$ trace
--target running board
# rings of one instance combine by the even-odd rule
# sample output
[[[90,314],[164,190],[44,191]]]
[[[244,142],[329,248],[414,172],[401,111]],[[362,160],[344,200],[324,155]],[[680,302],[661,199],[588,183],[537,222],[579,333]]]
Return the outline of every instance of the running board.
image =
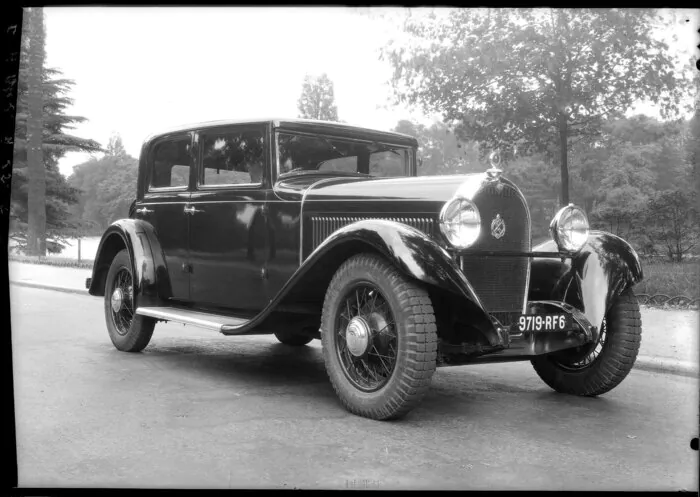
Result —
[[[220,315],[172,307],[139,307],[136,311],[136,315],[151,317],[160,320],[169,321],[196,326],[226,334],[235,334],[236,331],[245,327],[251,320]]]

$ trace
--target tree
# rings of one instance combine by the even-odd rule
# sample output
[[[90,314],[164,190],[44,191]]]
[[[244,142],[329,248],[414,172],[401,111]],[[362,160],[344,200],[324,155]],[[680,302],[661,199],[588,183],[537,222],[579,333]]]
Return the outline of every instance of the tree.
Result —
[[[87,162],[74,167],[73,173],[68,179],[69,185],[81,192],[79,200],[72,209],[75,219],[84,227],[93,232],[101,232],[111,223],[117,219],[127,217],[129,207],[135,198],[136,186],[138,174],[138,160],[128,155],[123,147],[121,137],[115,133],[110,139],[105,155],[101,158],[93,158]]]
[[[682,155],[682,140],[686,124],[682,122],[661,122],[644,114],[603,123],[601,135],[592,147],[581,144],[571,148],[571,167],[576,203],[584,206],[594,227],[608,230],[644,246],[648,241],[644,234],[643,212],[648,201],[655,192],[684,188],[691,173]]]
[[[77,191],[70,187],[58,170],[58,161],[68,151],[100,151],[100,144],[92,140],[87,140],[65,133],[76,123],[84,121],[84,117],[67,115],[65,111],[72,102],[66,95],[74,82],[60,78],[60,71],[44,67],[43,19],[41,8],[28,9],[23,24],[23,38],[21,47],[15,127],[11,197],[12,236],[31,253],[45,255],[47,236],[61,238],[61,231],[75,226],[70,217],[69,206],[77,201]]]
[[[418,175],[455,174],[463,174],[482,171],[487,168],[479,162],[478,144],[474,142],[463,142],[443,123],[437,122],[428,127],[406,120],[402,120],[397,123],[393,131],[409,135],[414,137],[419,141],[418,153],[420,164],[418,171]]]
[[[126,151],[123,144],[120,134],[113,134],[110,138],[106,151],[106,155],[114,157],[126,157],[127,155]]]
[[[304,79],[301,96],[298,101],[299,118],[313,119],[329,121],[338,121],[338,114],[334,99],[334,86],[332,82],[325,73],[317,77],[312,76],[307,74]]]
[[[600,134],[602,123],[607,119],[618,117],[637,100],[649,100],[658,105],[664,119],[676,113],[688,83],[674,71],[677,60],[670,55],[666,43],[652,36],[652,28],[661,23],[658,12],[639,9],[456,9],[405,22],[404,29],[413,37],[407,45],[389,45],[381,53],[394,67],[392,82],[397,101],[420,106],[426,113],[439,112],[461,137],[478,141],[483,149],[502,148],[504,160],[512,159],[515,150],[526,155],[540,153],[560,166],[561,204],[569,203],[568,147],[582,140],[590,142]]]
[[[700,231],[698,227],[697,192],[678,190],[668,190],[663,192],[656,193],[648,202],[647,217],[646,222],[648,226],[646,232],[652,244],[658,244],[663,246],[670,261],[681,262],[684,255],[696,247],[700,236]]]
[[[42,79],[44,60],[45,27],[42,8],[30,8],[27,12],[26,34],[27,46],[27,109],[28,113],[26,125],[27,143],[27,158],[29,177],[28,206],[28,227],[27,248],[29,253],[33,255],[44,255],[46,251],[45,241],[46,223],[46,201],[45,197],[46,185],[45,170],[42,147],[43,113],[43,98]]]

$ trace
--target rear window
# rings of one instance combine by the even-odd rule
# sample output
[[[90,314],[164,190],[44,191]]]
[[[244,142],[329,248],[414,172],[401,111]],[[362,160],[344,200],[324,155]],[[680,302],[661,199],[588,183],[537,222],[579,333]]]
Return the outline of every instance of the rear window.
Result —
[[[163,188],[179,188],[186,189],[189,183],[191,163],[191,138],[188,134],[174,137],[163,139],[154,146],[151,156],[149,190]]]

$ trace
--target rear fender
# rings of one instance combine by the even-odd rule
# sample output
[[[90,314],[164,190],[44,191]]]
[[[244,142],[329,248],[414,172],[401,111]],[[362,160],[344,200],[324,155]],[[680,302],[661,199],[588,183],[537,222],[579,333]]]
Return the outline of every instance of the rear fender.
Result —
[[[159,297],[168,298],[172,293],[162,251],[153,227],[150,223],[141,220],[131,219],[121,219],[110,225],[101,238],[93,267],[93,273],[88,291],[90,295],[103,296],[105,292],[106,276],[113,259],[120,250],[127,249],[131,263],[133,273],[134,285],[133,293],[135,306],[152,305],[157,303]]]
[[[634,250],[627,242],[613,234],[593,230],[582,250],[572,257],[564,260],[553,258],[534,258],[532,262],[529,301],[550,300],[566,302],[580,310],[591,324],[599,329],[605,315],[613,302],[622,292],[643,280],[643,272],[639,258]],[[548,241],[535,247],[532,251],[557,252],[557,247],[553,241]]]

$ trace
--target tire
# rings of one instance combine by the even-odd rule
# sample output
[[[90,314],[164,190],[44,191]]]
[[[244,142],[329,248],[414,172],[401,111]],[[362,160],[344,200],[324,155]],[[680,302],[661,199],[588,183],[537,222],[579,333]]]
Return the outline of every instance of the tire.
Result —
[[[324,360],[327,373],[334,389],[344,407],[353,414],[377,420],[395,419],[405,415],[420,403],[427,391],[436,367],[437,345],[437,331],[432,303],[427,291],[418,284],[406,277],[384,259],[372,254],[359,254],[345,261],[336,272],[327,290],[322,312],[321,333]],[[347,318],[355,319],[369,333],[365,353],[360,357],[353,355],[350,351],[354,337],[347,331],[351,320]],[[353,310],[353,298],[363,311]]]
[[[622,382],[634,365],[641,342],[641,317],[638,303],[633,291],[629,288],[616,299],[606,315],[599,342],[574,356],[576,349],[539,357],[531,361],[536,372],[545,383],[558,392],[582,396],[598,396],[610,391]],[[599,348],[599,353],[594,355]]]
[[[107,275],[105,287],[104,308],[107,327],[111,341],[118,350],[126,352],[137,352],[143,350],[149,343],[153,333],[156,322],[153,318],[134,315],[133,296],[133,273],[128,252],[125,248],[117,254],[112,262]],[[119,311],[115,312],[112,303],[112,298],[117,286],[127,289],[131,286],[131,291],[124,291],[121,305]]]
[[[279,330],[274,332],[274,334],[279,341],[283,344],[293,346],[302,346],[306,345],[312,341],[313,337],[308,335],[297,332],[296,330],[285,329],[283,330]]]

